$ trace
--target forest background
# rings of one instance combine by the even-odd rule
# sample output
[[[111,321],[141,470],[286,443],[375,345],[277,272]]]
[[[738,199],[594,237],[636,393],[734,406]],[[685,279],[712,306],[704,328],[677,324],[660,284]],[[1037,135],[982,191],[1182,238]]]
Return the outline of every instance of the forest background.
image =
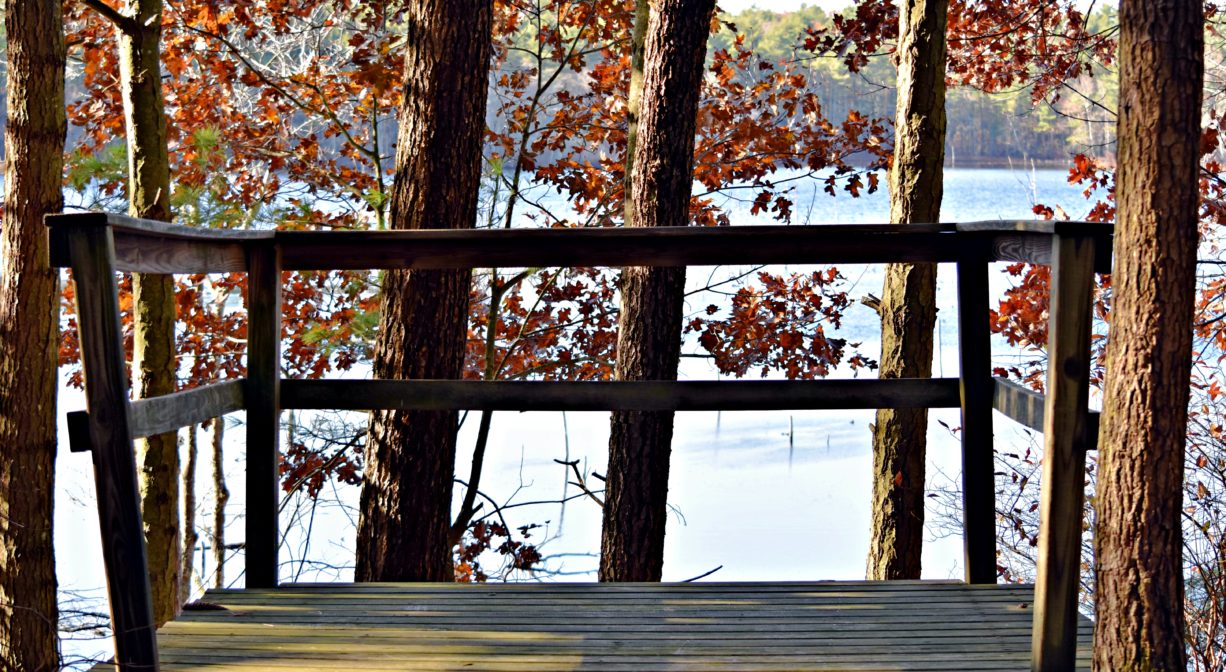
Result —
[[[946,146],[949,167],[1016,166],[1066,167],[1070,157],[1079,154],[1093,155],[1109,165],[1113,159],[1114,117],[1111,113],[1119,86],[1114,71],[1108,70],[1078,82],[1080,95],[1033,103],[1031,86],[1023,84],[1007,91],[986,93],[974,87],[951,88],[947,98],[948,131]],[[805,60],[809,88],[817,94],[829,119],[843,119],[853,109],[870,118],[889,118],[894,112],[894,68],[888,57],[871,59],[859,72],[852,72],[837,58],[816,58],[803,48],[802,36],[809,27],[830,25],[831,13],[821,7],[804,3],[789,12],[770,9],[772,5],[798,3],[722,3],[732,6],[754,5],[723,16],[738,29],[713,32],[709,42],[711,52],[731,47],[738,33],[744,36],[744,46],[766,62]],[[1111,3],[1087,3],[1094,5],[1089,16],[1089,32],[1100,33],[1117,25],[1117,11]],[[78,67],[70,70],[65,94],[70,103],[79,103],[88,93],[81,61],[77,61]],[[556,85],[566,89],[584,88],[582,71],[561,72]],[[67,148],[93,146],[85,140],[86,128],[75,123],[69,127]],[[495,132],[505,132],[507,118],[495,113],[496,101],[491,97],[489,120]],[[509,59],[506,66],[525,65],[528,54]],[[335,150],[343,140],[333,138],[331,149]],[[394,134],[385,134],[386,142],[394,142]],[[0,49],[3,45],[3,33],[0,29]],[[0,85],[4,65],[0,62]],[[0,116],[0,131],[6,121]]]

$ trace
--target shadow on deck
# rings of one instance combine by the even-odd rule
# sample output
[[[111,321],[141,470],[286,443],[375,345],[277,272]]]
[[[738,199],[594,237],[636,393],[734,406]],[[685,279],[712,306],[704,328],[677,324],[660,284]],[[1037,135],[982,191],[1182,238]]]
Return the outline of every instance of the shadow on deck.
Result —
[[[1030,670],[1033,590],[1030,586],[897,581],[879,582],[619,584],[290,584],[274,590],[216,590],[204,599],[225,609],[188,611],[158,632],[162,670],[322,671],[353,670],[598,670],[648,672],[654,670]],[[1089,669],[1091,623],[1080,619],[1077,669]]]

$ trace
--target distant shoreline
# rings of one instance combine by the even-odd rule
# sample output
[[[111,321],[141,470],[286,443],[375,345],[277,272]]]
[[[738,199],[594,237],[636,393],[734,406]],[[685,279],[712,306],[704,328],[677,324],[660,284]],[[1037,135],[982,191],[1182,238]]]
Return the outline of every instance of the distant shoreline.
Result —
[[[1072,157],[1056,159],[1035,159],[1013,160],[994,157],[951,157],[947,155],[944,164],[944,168],[950,168],[1019,169],[1023,170],[1038,169],[1067,169],[1072,163]]]
[[[1073,156],[1054,158],[1036,158],[1014,159],[1006,157],[974,157],[952,156],[947,152],[943,167],[949,169],[1001,169],[1024,170],[1038,169],[1047,170],[1053,169],[1068,170],[1073,164]],[[1115,161],[1113,156],[1106,157],[1093,157],[1098,166],[1108,169],[1114,169]],[[865,167],[867,163],[859,161],[855,156],[848,163],[859,168]]]
[[[1015,159],[992,157],[951,157],[947,154],[944,167],[949,168],[985,168],[1040,169],[1068,169],[1073,163],[1073,156],[1059,158],[1037,158]],[[1093,157],[1100,166],[1107,168],[1114,168],[1114,157]]]

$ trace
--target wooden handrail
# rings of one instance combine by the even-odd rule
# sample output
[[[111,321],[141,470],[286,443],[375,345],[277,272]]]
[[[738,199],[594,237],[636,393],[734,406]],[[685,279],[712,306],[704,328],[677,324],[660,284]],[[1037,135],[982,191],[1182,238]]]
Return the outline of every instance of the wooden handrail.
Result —
[[[179,273],[237,272],[245,270],[245,247],[253,241],[273,239],[274,231],[201,229],[176,225],[164,222],[103,213],[72,213],[47,216],[46,222],[50,230],[50,257],[52,266],[66,266],[70,264],[65,237],[70,230],[106,227],[112,231],[116,270],[130,272]]]
[[[48,217],[52,265],[72,267],[77,284],[89,412],[72,414],[70,432],[74,449],[89,448],[94,454],[114,629],[121,669],[158,669],[132,445],[132,438],[246,407],[248,414],[247,582],[252,587],[276,587],[279,413],[282,408],[385,409],[389,408],[697,410],[701,409],[961,407],[962,417],[965,560],[968,582],[995,582],[995,521],[992,407],[1045,434],[1043,513],[1035,620],[1034,660],[1045,669],[1071,669],[1070,624],[1075,624],[1084,451],[1098,420],[1085,406],[1092,273],[1110,271],[1111,225],[1085,222],[1004,221],[919,225],[852,225],[626,229],[528,229],[456,231],[332,232],[203,230],[113,215],[80,213]],[[279,378],[281,270],[575,266],[878,263],[882,262],[957,262],[961,374],[958,379],[596,383],[345,380],[296,381]],[[119,328],[115,271],[186,273],[246,271],[249,275],[249,377],[160,398],[129,402]],[[990,375],[987,263],[1013,261],[1053,265],[1053,298],[1049,321],[1053,344],[1047,399]]]
[[[1033,431],[1043,433],[1045,397],[1044,395],[1005,378],[995,378],[992,404],[995,410]],[[1097,440],[1100,418],[1100,413],[1096,411],[1087,411],[1086,450],[1096,450]]]
[[[86,227],[107,226],[146,234],[193,240],[266,240],[304,232],[283,230],[200,228],[112,213],[88,211],[51,214],[46,217],[46,225],[50,227]],[[1019,220],[998,219],[938,224],[824,224],[799,226],[729,227],[708,228],[680,227],[689,230],[724,230],[741,228],[754,229],[836,228],[853,229],[868,227],[889,227],[906,231],[911,228],[948,231],[1002,233],[1023,233],[1049,235],[1083,235],[1111,237],[1114,224],[1103,222],[1023,219]],[[377,232],[350,230],[329,230],[315,233],[335,234],[340,233],[407,233],[403,232]],[[516,230],[549,230],[553,231],[594,230],[612,231],[623,229],[614,228],[556,229],[511,229]],[[678,230],[678,227],[658,227],[652,230]]]
[[[243,378],[215,383],[170,394],[131,402],[132,434],[134,438],[153,436],[172,431],[231,413],[245,408],[243,391],[245,383]]]
[[[928,379],[781,381],[633,381],[602,382],[401,380],[283,380],[282,385],[282,407],[288,409],[385,410],[627,411],[769,410],[794,409],[956,408],[960,405],[957,378]]]
[[[969,258],[1049,264],[1052,234],[1057,231],[1080,231],[1093,238],[1101,249],[1096,257],[1107,262],[1095,270],[1109,272],[1110,225],[1080,222],[998,221],[924,225],[863,224],[847,225],[700,227],[379,231],[292,231],[199,229],[94,212],[49,216],[53,265],[67,266],[63,233],[73,228],[108,226],[114,231],[117,269],[127,271],[175,273],[228,272],[246,270],[247,247],[272,241],[281,251],[284,270],[352,270],[357,269],[582,266],[667,266],[920,262],[951,262]]]

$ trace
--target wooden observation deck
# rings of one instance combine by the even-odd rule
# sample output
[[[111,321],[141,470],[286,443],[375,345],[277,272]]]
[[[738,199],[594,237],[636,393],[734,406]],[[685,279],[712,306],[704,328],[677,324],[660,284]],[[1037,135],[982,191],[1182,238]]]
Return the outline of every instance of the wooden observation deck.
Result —
[[[309,232],[200,230],[112,215],[84,213],[48,217],[53,264],[74,270],[88,411],[69,414],[70,445],[93,455],[117,665],[122,670],[373,670],[446,669],[537,670],[773,669],[778,670],[1069,670],[1088,666],[1088,622],[1077,613],[1085,459],[1097,436],[1097,415],[1087,410],[1093,273],[1110,271],[1111,226],[1093,223],[1008,221],[959,224],[631,229],[564,229],[380,232]],[[892,408],[960,407],[962,415],[965,582],[924,582],[450,585],[393,584],[281,585],[277,579],[279,419],[281,409],[718,410]],[[960,376],[956,378],[873,380],[623,382],[335,381],[283,380],[280,376],[281,270],[659,265],[956,262],[958,273]],[[188,612],[154,632],[132,441],[240,410],[247,411],[246,590],[212,591],[204,598],[222,609]],[[248,376],[152,399],[131,401],[121,338],[116,271],[168,273],[248,272]],[[993,408],[1045,435],[1037,587],[996,585]],[[990,374],[988,263],[1000,260],[1052,265],[1046,398]]]
[[[159,632],[158,642],[163,669],[250,672],[393,670],[603,671],[632,672],[734,670],[1024,670],[1030,668],[1032,588],[1023,586],[970,585],[957,582],[823,582],[817,583],[545,584],[370,584],[286,585],[274,590],[212,591],[205,599],[225,609],[187,612]],[[1090,623],[1083,619],[1077,669],[1089,670]]]

